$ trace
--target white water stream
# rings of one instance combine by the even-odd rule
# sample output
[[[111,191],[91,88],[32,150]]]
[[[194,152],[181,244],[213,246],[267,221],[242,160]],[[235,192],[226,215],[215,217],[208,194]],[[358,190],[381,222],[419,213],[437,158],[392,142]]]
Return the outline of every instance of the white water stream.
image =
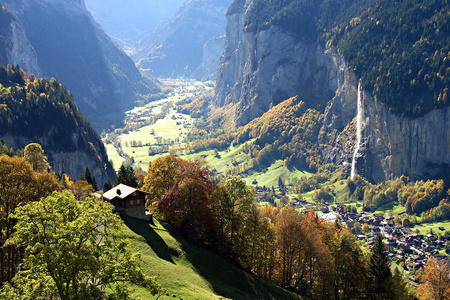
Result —
[[[361,87],[361,80],[360,80],[358,85],[357,106],[357,122],[356,126],[357,130],[356,136],[357,134],[357,140],[355,149],[353,155],[351,169],[351,179],[354,179],[354,177],[356,173],[356,163],[357,159],[359,156],[359,152],[361,144],[362,136],[363,118],[364,112],[363,101],[364,101],[362,92]]]

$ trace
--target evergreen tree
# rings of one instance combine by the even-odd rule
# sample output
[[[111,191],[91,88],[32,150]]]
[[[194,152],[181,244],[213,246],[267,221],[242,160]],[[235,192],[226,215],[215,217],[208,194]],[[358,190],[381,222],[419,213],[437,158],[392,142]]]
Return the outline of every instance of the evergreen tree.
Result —
[[[381,235],[378,235],[374,246],[372,252],[370,259],[369,266],[369,274],[368,295],[368,299],[389,299],[391,298],[388,292],[391,279],[391,276],[389,260],[385,246]]]
[[[134,170],[131,166],[126,166],[122,165],[119,170],[116,179],[114,186],[116,186],[120,184],[123,184],[136,188],[138,187],[137,179]]]
[[[93,177],[90,171],[89,167],[86,167],[84,178],[90,185],[92,185],[93,188],[96,192],[98,190],[97,183],[94,175]]]
[[[278,179],[278,185],[280,189],[281,190],[284,186],[284,184],[282,180],[281,175]]]
[[[103,191],[105,192],[111,189],[113,186],[110,180],[108,178],[108,181],[104,183],[103,187]]]

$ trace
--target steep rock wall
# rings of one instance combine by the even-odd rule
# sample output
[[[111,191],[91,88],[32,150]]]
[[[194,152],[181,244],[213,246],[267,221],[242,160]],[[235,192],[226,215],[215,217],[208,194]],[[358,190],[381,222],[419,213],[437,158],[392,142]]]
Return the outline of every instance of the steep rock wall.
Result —
[[[26,72],[29,74],[33,73],[37,76],[41,76],[42,72],[38,62],[38,58],[35,50],[29,41],[22,24],[19,19],[15,16],[6,4],[2,1],[0,1],[1,8],[0,9],[0,15],[2,28],[0,28],[0,64],[6,66],[7,64],[18,65]]]
[[[442,170],[450,167],[450,109],[435,110],[420,118],[414,119],[405,118],[392,114],[386,106],[367,92],[363,92],[363,99],[364,103],[362,156],[357,163],[357,173],[364,176],[374,182],[378,182],[398,177],[404,174],[416,179],[435,175]],[[330,70],[335,70],[335,79],[338,86],[336,95],[325,111],[323,133],[319,138],[326,161],[335,163],[348,173],[355,144],[355,123],[358,80],[354,73],[350,71],[346,62],[334,49],[328,49],[326,54],[330,62]],[[332,145],[328,148],[325,144]]]
[[[46,155],[51,166],[54,171],[59,174],[68,174],[73,180],[77,180],[80,173],[85,171],[88,166],[92,174],[96,179],[99,188],[101,188],[106,181],[108,181],[108,175],[100,159],[77,149],[73,149],[69,151],[60,151],[48,150],[52,148],[49,144],[51,144],[51,133],[48,133],[36,139],[30,139],[29,137],[13,135],[4,135],[0,137],[5,143],[7,145],[16,149],[22,149],[27,145],[31,143],[39,143],[43,147],[44,155]],[[72,138],[76,144],[79,137],[76,133],[72,134]],[[115,174],[109,174],[109,178],[112,179]]]
[[[335,48],[325,49],[316,43],[296,39],[274,26],[254,34],[244,29],[245,18],[252,4],[252,0],[247,0],[243,10],[228,14],[225,47],[217,76],[215,106],[237,105],[235,120],[238,126],[243,125],[260,116],[278,102],[297,95],[309,106],[324,110],[324,124],[318,139],[325,162],[336,163],[348,176],[356,141],[356,132],[357,94],[359,78],[351,71],[346,61]],[[443,169],[450,168],[450,109],[433,111],[423,117],[414,120],[400,117],[389,112],[388,108],[368,93],[363,91],[364,105],[362,149],[356,165],[357,173],[374,182],[378,182],[400,176],[404,174],[416,178],[431,176]],[[320,106],[328,102],[327,108]]]
[[[253,119],[260,116],[271,107],[295,95],[309,95],[304,99],[310,102],[311,106],[318,106],[326,100],[335,89],[328,77],[327,60],[322,49],[317,44],[304,41],[298,41],[293,37],[274,26],[255,34],[244,30],[245,15],[251,7],[251,2],[247,1],[248,6],[246,12],[228,15],[227,38],[224,52],[218,72],[215,104],[219,106],[235,103],[239,103],[236,116],[236,125],[245,125]]]

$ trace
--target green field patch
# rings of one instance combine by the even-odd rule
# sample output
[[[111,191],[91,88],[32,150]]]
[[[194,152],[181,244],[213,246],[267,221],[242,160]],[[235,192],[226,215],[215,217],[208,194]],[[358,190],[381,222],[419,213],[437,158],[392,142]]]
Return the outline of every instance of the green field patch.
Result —
[[[286,185],[290,181],[296,178],[299,180],[304,176],[309,177],[313,174],[308,172],[295,169],[288,169],[284,164],[283,160],[278,160],[269,167],[268,167],[266,171],[254,173],[243,178],[250,186],[255,179],[258,183],[257,186],[264,186],[269,187],[274,186],[278,186],[279,176]]]
[[[425,234],[429,233],[431,229],[436,234],[440,233],[444,234],[445,231],[450,231],[450,221],[443,221],[445,222],[426,223],[418,224],[411,228],[414,231],[419,230],[420,234]],[[444,231],[439,230],[439,227],[443,227]]]
[[[108,158],[112,161],[115,169],[121,168],[120,167],[124,161],[124,158],[119,155],[116,148],[111,144],[105,144],[105,147],[108,154]]]

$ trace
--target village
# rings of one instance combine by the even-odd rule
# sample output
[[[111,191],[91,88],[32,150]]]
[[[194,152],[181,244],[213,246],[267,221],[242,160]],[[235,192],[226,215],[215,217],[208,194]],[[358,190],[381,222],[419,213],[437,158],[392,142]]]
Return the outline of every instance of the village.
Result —
[[[413,275],[427,264],[427,260],[432,256],[437,259],[448,259],[450,256],[450,233],[440,226],[438,232],[430,232],[425,235],[414,231],[410,228],[394,223],[395,216],[388,216],[382,213],[356,212],[349,206],[343,205],[331,205],[326,202],[321,204],[313,203],[293,197],[282,191],[275,189],[273,197],[285,205],[288,203],[296,209],[306,213],[312,209],[317,213],[318,217],[327,221],[336,222],[340,224],[344,224],[356,235],[357,239],[366,245],[370,251],[375,243],[376,238],[381,233],[384,237],[386,246],[390,260],[398,266],[402,267],[410,276],[410,281],[414,283]],[[255,191],[259,202],[267,200],[264,196],[267,189],[259,187],[255,187]]]

